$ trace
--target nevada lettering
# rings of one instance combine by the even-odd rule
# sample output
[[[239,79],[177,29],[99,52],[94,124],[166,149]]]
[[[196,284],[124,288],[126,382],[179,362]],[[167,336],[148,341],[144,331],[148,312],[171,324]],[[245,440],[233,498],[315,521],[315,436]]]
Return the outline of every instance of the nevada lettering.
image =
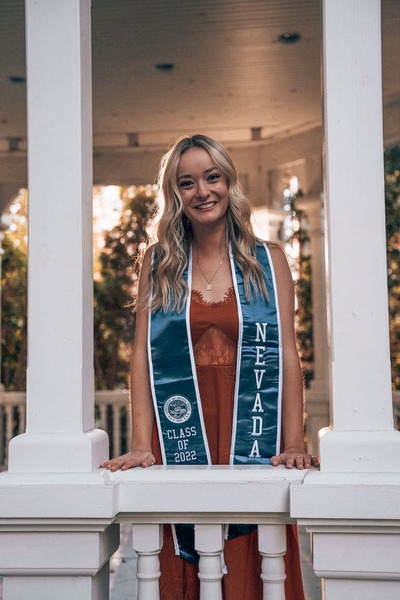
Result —
[[[264,353],[266,349],[267,323],[262,323],[256,322],[255,325],[256,330],[254,340],[255,359],[254,366],[254,403],[251,411],[252,424],[250,437],[251,449],[250,448],[249,458],[261,458],[259,447],[259,439],[262,435],[263,429],[263,421],[264,411],[262,399],[262,388],[263,380],[267,369],[259,368],[266,364]]]

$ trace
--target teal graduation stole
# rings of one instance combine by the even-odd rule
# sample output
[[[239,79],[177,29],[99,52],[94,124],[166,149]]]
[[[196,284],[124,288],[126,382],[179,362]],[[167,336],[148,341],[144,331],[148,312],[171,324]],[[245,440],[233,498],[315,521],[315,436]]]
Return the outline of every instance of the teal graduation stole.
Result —
[[[234,401],[234,417],[232,427],[231,464],[270,464],[270,457],[280,452],[281,391],[281,354],[279,314],[274,273],[267,245],[259,245],[257,249],[257,259],[263,270],[268,293],[268,300],[259,294],[247,302],[245,297],[242,273],[229,253],[239,315],[239,331],[237,355],[237,370]],[[152,393],[164,464],[191,465],[202,465],[211,464],[198,384],[190,330],[190,301],[182,313],[157,311],[151,314],[149,320],[149,358]],[[191,285],[191,256],[189,266],[184,276],[188,285],[190,299]]]
[[[249,301],[245,297],[243,278],[230,250],[231,269],[238,309],[239,329],[230,464],[270,464],[272,456],[280,453],[281,413],[281,342],[279,312],[274,270],[267,244],[258,244],[256,256],[263,271],[268,293],[268,301],[259,293]],[[207,465],[211,463],[203,415],[190,330],[190,309],[192,254],[184,276],[189,289],[189,299],[183,313],[157,311],[149,314],[148,349],[151,387],[164,465]],[[181,556],[191,559],[181,547]]]

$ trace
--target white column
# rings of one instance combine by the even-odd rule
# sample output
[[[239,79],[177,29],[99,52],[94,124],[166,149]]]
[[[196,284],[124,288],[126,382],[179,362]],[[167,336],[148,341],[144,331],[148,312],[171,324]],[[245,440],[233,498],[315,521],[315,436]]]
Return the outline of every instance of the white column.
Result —
[[[50,0],[26,0],[26,11],[28,106],[29,213],[28,335],[27,433],[14,439],[10,447],[9,471],[92,471],[107,457],[106,433],[93,429],[93,405],[92,246],[92,160],[90,0],[69,0],[65,2]]]
[[[300,486],[291,485],[290,513],[314,535],[313,562],[316,574],[324,578],[324,599],[331,600],[354,598],[391,600],[400,596],[400,568],[398,559],[400,544],[399,522],[400,468],[400,434],[393,429],[389,352],[384,209],[384,191],[380,48],[380,0],[323,0],[324,61],[325,143],[326,150],[328,323],[330,343],[330,376],[332,427],[320,439],[321,472],[310,471]]]
[[[330,336],[330,372],[333,430],[321,438],[321,468],[326,471],[398,471],[400,467],[400,434],[393,429],[391,381],[389,350],[385,232],[381,66],[380,0],[325,0],[323,15],[324,43],[324,87],[327,209],[327,277],[329,293],[328,317]]]

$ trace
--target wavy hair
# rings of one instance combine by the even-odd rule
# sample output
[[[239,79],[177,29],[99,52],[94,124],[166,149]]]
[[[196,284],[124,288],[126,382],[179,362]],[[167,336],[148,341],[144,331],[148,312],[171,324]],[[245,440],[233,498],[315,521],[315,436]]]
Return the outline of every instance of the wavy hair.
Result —
[[[255,257],[257,239],[253,231],[250,220],[251,213],[250,204],[243,194],[235,167],[226,149],[210,137],[200,134],[180,137],[173,146],[164,156],[161,161],[158,176],[158,197],[160,211],[156,226],[154,237],[157,241],[154,247],[153,262],[150,275],[151,311],[161,309],[166,312],[170,310],[182,311],[188,295],[188,288],[183,276],[187,266],[192,234],[190,224],[183,211],[183,204],[177,182],[177,171],[181,156],[190,148],[202,148],[208,153],[216,167],[220,169],[228,182],[229,203],[227,213],[227,227],[226,231],[227,243],[231,243],[234,258],[243,275],[245,294],[248,301],[255,294],[261,294],[268,298],[263,272]]]

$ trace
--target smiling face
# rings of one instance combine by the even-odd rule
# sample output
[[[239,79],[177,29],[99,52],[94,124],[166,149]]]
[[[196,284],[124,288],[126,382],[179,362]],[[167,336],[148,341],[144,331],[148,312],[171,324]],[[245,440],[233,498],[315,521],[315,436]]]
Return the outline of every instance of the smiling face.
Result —
[[[228,183],[224,174],[215,164],[206,150],[197,147],[193,147],[184,152],[180,159],[177,172],[177,183],[183,203],[184,213],[190,221],[194,230],[199,226],[206,226],[225,225],[229,199]]]

